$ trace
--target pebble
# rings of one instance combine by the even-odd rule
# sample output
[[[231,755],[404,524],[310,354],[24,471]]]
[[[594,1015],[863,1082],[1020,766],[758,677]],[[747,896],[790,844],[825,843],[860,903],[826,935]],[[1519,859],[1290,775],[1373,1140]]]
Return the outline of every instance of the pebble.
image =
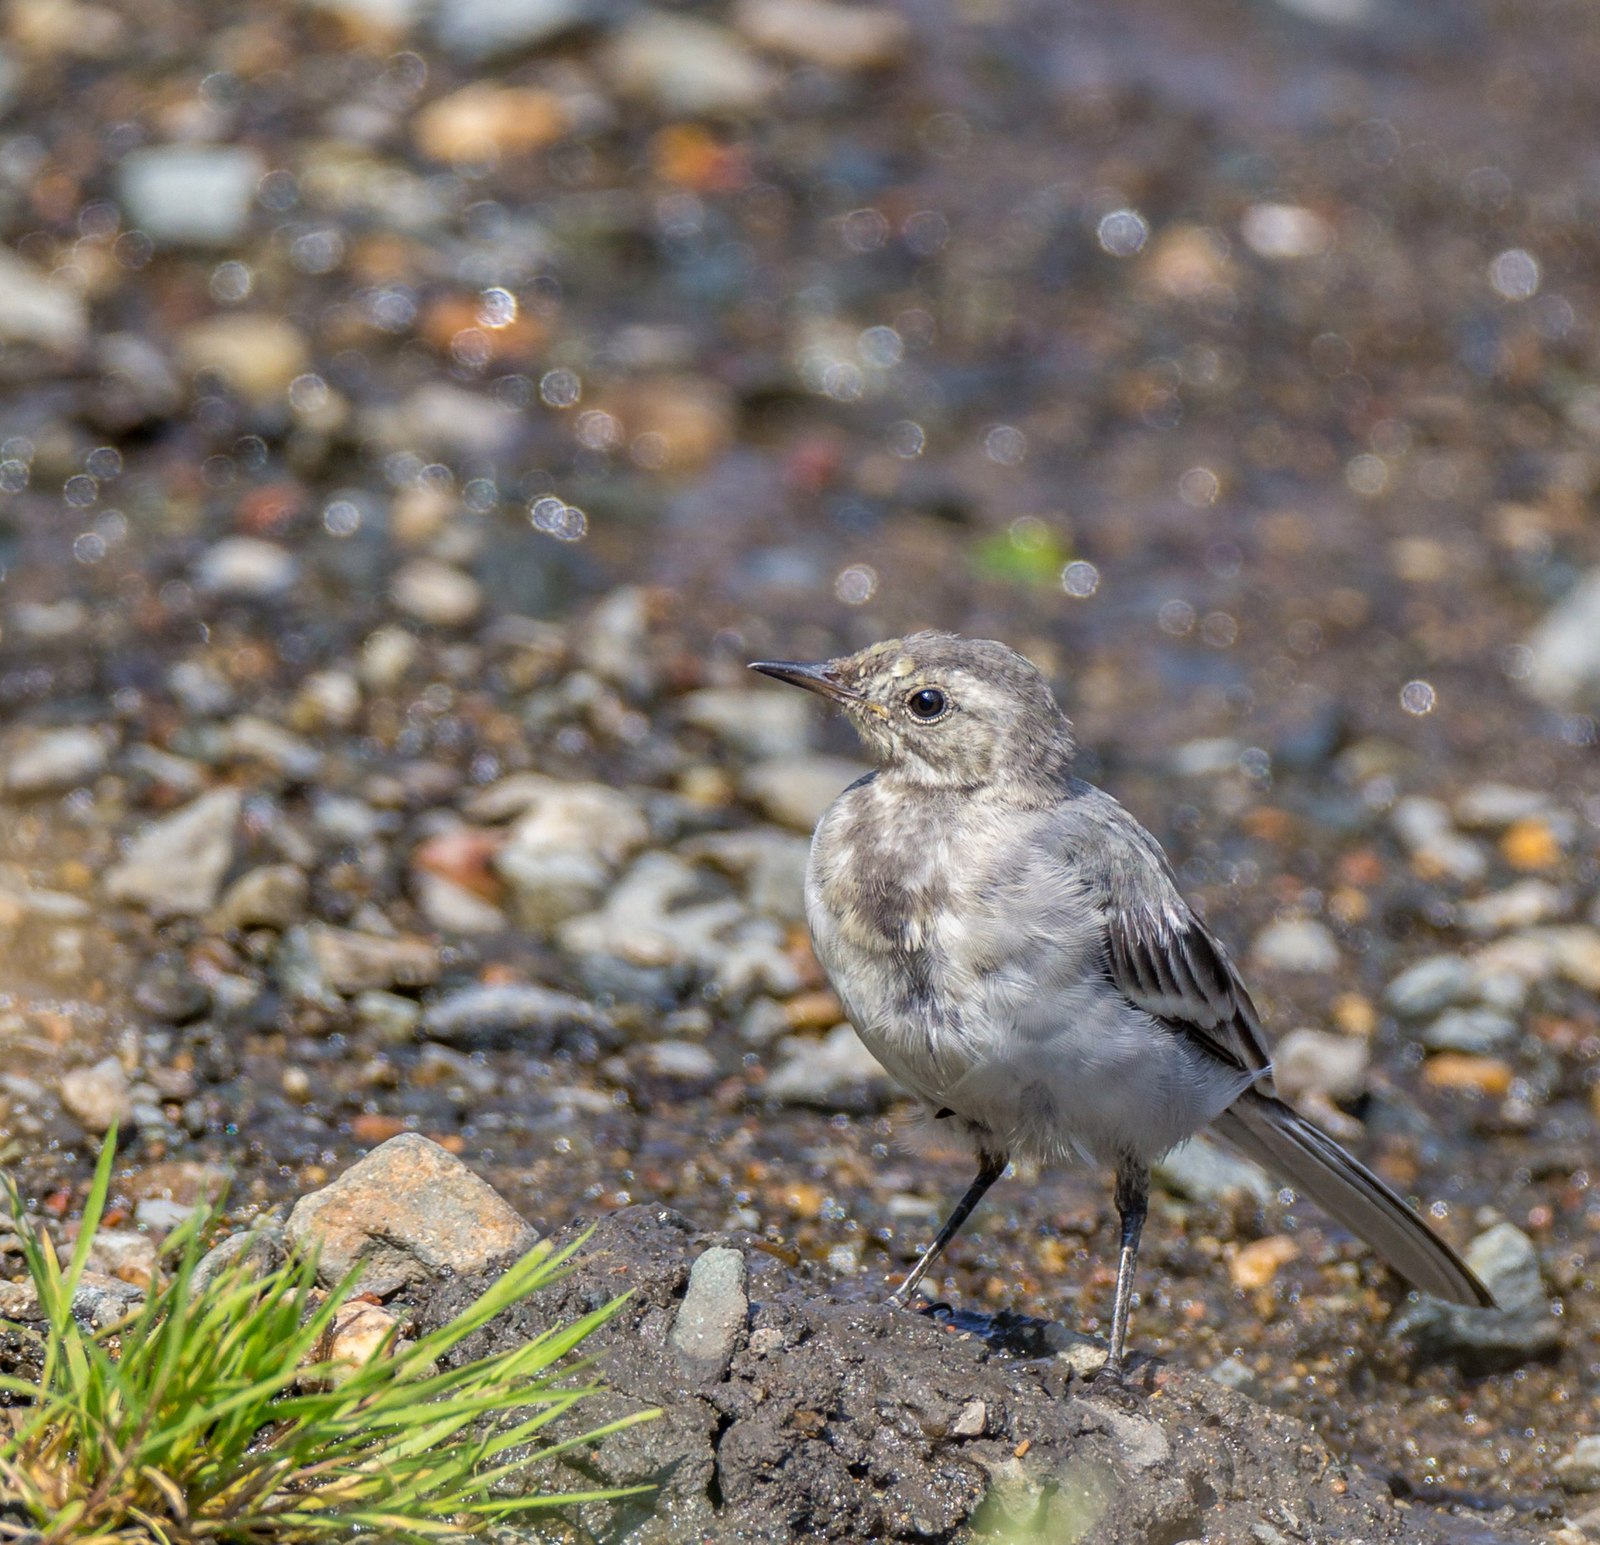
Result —
[[[159,244],[224,246],[237,242],[247,230],[255,188],[269,168],[259,153],[247,147],[224,145],[165,145],[134,150],[123,157],[118,168],[118,195],[132,227],[141,230]]]
[[[743,780],[743,791],[771,820],[810,833],[826,809],[843,790],[872,771],[867,765],[848,759],[821,755],[770,757],[747,768]]]
[[[529,87],[504,87],[485,82],[476,82],[427,105],[413,118],[412,132],[419,151],[431,160],[453,165],[482,166],[529,155],[559,140],[568,130],[568,118],[560,98],[549,92]]]
[[[1260,1166],[1229,1151],[1203,1136],[1196,1136],[1179,1145],[1152,1166],[1152,1176],[1169,1192],[1192,1202],[1218,1202],[1238,1194],[1262,1202],[1270,1201],[1277,1193],[1278,1185]]]
[[[1400,1310],[1391,1322],[1388,1334],[1410,1340],[1423,1361],[1451,1360],[1470,1376],[1504,1371],[1556,1352],[1561,1344],[1560,1322],[1551,1314],[1533,1241],[1513,1225],[1502,1222],[1475,1237],[1463,1253],[1467,1263],[1496,1298],[1497,1309],[1468,1308],[1425,1296]]]
[[[736,29],[759,48],[830,71],[849,73],[887,69],[903,61],[912,35],[906,15],[884,6],[835,4],[832,0],[740,0],[732,17]]]
[[[1294,1239],[1285,1235],[1274,1235],[1253,1241],[1240,1247],[1229,1263],[1229,1273],[1235,1287],[1247,1291],[1254,1291],[1270,1286],[1282,1268],[1299,1257],[1301,1248]]]
[[[1512,1067],[1501,1059],[1458,1052],[1444,1052],[1432,1057],[1422,1067],[1422,1080],[1433,1088],[1473,1092],[1489,1097],[1502,1097],[1509,1091],[1514,1075]]]
[[[882,1066],[861,1041],[853,1027],[846,1023],[835,1026],[820,1042],[810,1037],[792,1036],[779,1043],[777,1050],[784,1058],[762,1085],[763,1095],[787,1105],[811,1106],[829,1110],[876,1108],[890,1091],[890,1079]]]
[[[1406,1018],[1420,1018],[1435,1014],[1447,1007],[1474,1000],[1480,976],[1471,963],[1461,955],[1441,954],[1428,957],[1414,964],[1389,983],[1384,993],[1384,1003],[1395,1013]]]
[[[147,1290],[155,1278],[158,1259],[156,1240],[149,1234],[135,1230],[102,1227],[96,1231],[89,1255],[89,1267],[128,1283],[142,1290]]]
[[[1477,843],[1456,831],[1447,806],[1440,800],[1412,795],[1399,801],[1391,814],[1391,826],[1411,855],[1414,866],[1424,878],[1447,879],[1464,884],[1481,880],[1487,869],[1487,856]]]
[[[1330,930],[1313,918],[1289,918],[1273,921],[1258,934],[1252,946],[1252,955],[1258,968],[1300,973],[1329,973],[1338,969],[1340,962],[1338,946]]]
[[[1555,1461],[1553,1472],[1556,1480],[1566,1491],[1578,1493],[1600,1491],[1600,1435],[1588,1435],[1579,1439],[1572,1449]]]
[[[1557,920],[1570,914],[1574,905],[1571,893],[1545,880],[1528,879],[1462,904],[1459,914],[1461,925],[1469,932],[1484,936],[1522,929]]]
[[[299,582],[300,563],[288,550],[276,544],[250,537],[231,537],[218,542],[206,551],[195,566],[193,578],[198,589],[209,594],[255,599],[271,599],[286,594]]]
[[[962,1438],[974,1438],[983,1436],[988,1426],[988,1409],[984,1400],[974,1399],[967,1402],[957,1414],[949,1429],[952,1436]]]
[[[1505,1049],[1518,1039],[1518,1026],[1512,1019],[1488,1007],[1448,1009],[1424,1029],[1420,1037],[1422,1044],[1431,1050],[1481,1055]]]
[[[616,1028],[607,1014],[575,995],[536,984],[507,984],[472,985],[446,994],[426,1009],[421,1018],[421,1033],[436,1041],[475,1047],[511,1043],[531,1055],[544,1055],[566,1036],[583,1032],[611,1040]]]
[[[696,1042],[681,1040],[667,1040],[648,1044],[643,1051],[643,1060],[647,1070],[659,1076],[694,1081],[714,1079],[719,1071],[716,1057],[707,1047]]]
[[[651,832],[635,798],[596,783],[570,783],[534,776],[518,785],[525,804],[494,864],[513,891],[518,920],[525,926],[543,932],[595,905],[623,862],[647,843]]]
[[[437,980],[441,968],[437,948],[425,939],[410,937],[390,937],[314,922],[292,932],[301,936],[322,981],[334,992],[348,997],[364,991],[426,986]]]
[[[395,1314],[381,1306],[353,1299],[339,1306],[321,1342],[308,1359],[322,1365],[322,1376],[318,1387],[337,1388],[346,1383],[377,1356],[391,1356],[406,1344],[397,1334],[402,1322]]]
[[[398,609],[417,620],[438,627],[458,627],[472,621],[484,605],[482,591],[476,580],[459,569],[433,559],[417,559],[404,566],[393,576],[390,595]]]
[[[750,1307],[746,1293],[746,1263],[741,1251],[727,1247],[712,1247],[702,1252],[691,1266],[687,1288],[667,1340],[691,1374],[708,1383],[720,1380],[730,1364],[739,1339],[745,1329]]]
[[[400,627],[385,627],[372,632],[363,642],[358,667],[360,678],[367,685],[380,691],[391,691],[398,687],[416,662],[421,649],[415,637]]]
[[[509,928],[509,920],[501,909],[481,896],[442,875],[424,870],[415,870],[412,877],[413,896],[419,910],[430,926],[443,932],[470,935],[502,933]]]
[[[1600,684],[1600,568],[1587,570],[1570,592],[1549,611],[1525,642],[1531,656],[1530,668],[1521,681],[1524,688],[1541,701],[1556,709],[1573,709],[1593,702]]]
[[[148,1197],[137,1201],[134,1211],[135,1220],[142,1226],[163,1234],[169,1232],[191,1217],[196,1210],[196,1204],[183,1202],[163,1197]]]
[[[1332,244],[1333,233],[1326,221],[1312,210],[1299,206],[1276,203],[1260,203],[1248,207],[1241,216],[1240,229],[1245,245],[1259,256],[1274,261],[1289,261],[1320,255]]]
[[[71,285],[56,281],[6,248],[0,247],[0,342],[37,345],[61,354],[72,354],[89,340],[89,318],[85,298]]]
[[[178,338],[179,359],[190,372],[213,372],[250,403],[259,407],[281,403],[291,383],[311,368],[309,345],[296,327],[283,318],[247,312],[230,312],[189,325]]]
[[[255,715],[245,714],[231,719],[223,729],[219,749],[228,760],[259,763],[289,779],[298,782],[312,782],[322,773],[325,760],[321,752],[300,737],[271,720]]]
[[[103,1134],[114,1124],[126,1124],[133,1112],[128,1075],[118,1058],[109,1056],[90,1066],[70,1070],[61,1077],[60,1093],[63,1106],[90,1133]]]
[[[358,1021],[374,1029],[381,1040],[390,1045],[406,1044],[414,1037],[423,1012],[422,1006],[413,1000],[386,991],[374,989],[358,993],[352,1003],[352,1009]]]
[[[678,851],[691,861],[708,861],[742,881],[746,900],[755,911],[789,925],[804,922],[804,886],[810,846],[808,839],[770,828],[754,828],[743,831],[719,832],[684,842]]]
[[[757,758],[786,758],[804,755],[810,736],[811,708],[799,694],[724,688],[704,688],[685,695],[678,703],[678,711],[684,722],[708,732],[740,752]]]
[[[1310,1097],[1331,1101],[1352,1101],[1364,1092],[1371,1059],[1371,1046],[1365,1039],[1329,1033],[1301,1026],[1283,1037],[1276,1045],[1273,1058],[1274,1076],[1282,1094],[1293,1103]]]
[[[1501,830],[1517,822],[1546,814],[1550,808],[1548,796],[1540,791],[1494,782],[1476,784],[1464,793],[1455,803],[1455,818],[1462,827],[1483,830]]]
[[[720,26],[695,17],[645,10],[624,24],[602,53],[602,64],[614,88],[624,96],[637,99],[673,116],[715,116],[748,114],[762,107],[772,90],[773,76],[740,39]]]
[[[223,878],[232,860],[242,797],[236,789],[226,788],[208,792],[173,814],[158,821],[134,839],[124,856],[105,873],[105,891],[109,899],[137,904],[157,916],[202,916],[214,907]]]
[[[39,732],[19,741],[7,754],[4,765],[4,784],[8,793],[24,796],[67,790],[93,781],[106,767],[110,758],[106,736],[98,729],[80,725]]]
[[[221,929],[262,927],[283,930],[303,920],[309,904],[309,880],[300,869],[290,863],[259,866],[240,876],[224,893],[213,915],[214,925]]]
[[[656,689],[659,666],[649,641],[649,594],[643,586],[623,586],[607,594],[593,607],[581,625],[574,643],[574,654],[578,663],[596,676],[635,697],[644,697]]]
[[[593,0],[453,0],[437,8],[433,28],[436,41],[446,52],[470,64],[479,64],[536,48],[583,24],[594,16]]]
[[[499,1259],[526,1253],[539,1236],[487,1183],[439,1145],[416,1134],[401,1134],[381,1144],[327,1187],[299,1199],[289,1217],[285,1236],[295,1248],[317,1251],[319,1281],[335,1284],[360,1261],[364,1268],[358,1282],[359,1290],[385,1298],[408,1284],[449,1273],[481,1271]]]

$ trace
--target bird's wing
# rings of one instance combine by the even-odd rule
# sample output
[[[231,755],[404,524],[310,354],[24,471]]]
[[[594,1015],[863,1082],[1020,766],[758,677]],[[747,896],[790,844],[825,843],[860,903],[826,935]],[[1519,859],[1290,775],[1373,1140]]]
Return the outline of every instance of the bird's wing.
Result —
[[[1157,842],[1127,811],[1101,790],[1081,784],[1082,795],[1070,803],[1063,856],[1082,875],[1104,921],[1107,973],[1130,1002],[1176,1033],[1190,1038],[1211,1055],[1245,1073],[1254,1074],[1262,1091],[1270,1092],[1271,1054],[1254,1004],[1226,950],[1181,897],[1169,861]]]

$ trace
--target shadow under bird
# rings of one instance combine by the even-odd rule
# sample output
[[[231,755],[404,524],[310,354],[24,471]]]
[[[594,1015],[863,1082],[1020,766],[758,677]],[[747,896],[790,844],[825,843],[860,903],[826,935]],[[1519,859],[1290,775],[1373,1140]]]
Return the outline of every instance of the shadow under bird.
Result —
[[[1270,1054],[1254,1004],[1225,950],[1183,900],[1160,844],[1110,795],[1073,775],[1074,734],[1041,673],[1022,656],[1000,643],[926,631],[820,664],[757,662],[750,668],[820,695],[842,708],[878,767],[843,792],[822,816],[812,841],[804,898],[816,954],[862,1040],[894,1077],[970,1138],[980,1162],[977,1177],[891,1299],[903,1304],[1013,1156],[1043,1163],[1085,1160],[1114,1169],[1121,1242],[1107,1371],[1121,1375],[1151,1162],[1204,1127],[1283,1178],[1366,1242],[1416,1289],[1459,1304],[1492,1307],[1493,1297],[1458,1255],[1383,1181],[1274,1094]]]

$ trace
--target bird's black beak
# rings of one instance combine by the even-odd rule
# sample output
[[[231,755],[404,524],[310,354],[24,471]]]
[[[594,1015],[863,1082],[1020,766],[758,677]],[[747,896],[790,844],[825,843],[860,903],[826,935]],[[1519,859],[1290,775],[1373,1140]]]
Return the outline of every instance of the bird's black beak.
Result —
[[[860,695],[847,687],[832,671],[828,664],[809,664],[794,662],[762,662],[751,662],[748,668],[815,693],[836,702],[844,703],[858,701]]]

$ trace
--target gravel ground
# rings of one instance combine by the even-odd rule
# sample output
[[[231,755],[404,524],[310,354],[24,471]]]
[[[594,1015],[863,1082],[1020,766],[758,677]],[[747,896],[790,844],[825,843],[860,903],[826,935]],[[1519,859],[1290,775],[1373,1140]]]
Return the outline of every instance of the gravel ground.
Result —
[[[923,624],[1007,637],[1051,670],[1097,777],[1170,845],[1186,888],[1248,967],[1297,1097],[1499,1274],[1520,1307],[1492,1326],[1432,1315],[1313,1212],[1203,1154],[1170,1166],[1147,1233],[1139,1343],[1294,1415],[1404,1495],[1515,1513],[1534,1536],[1595,1510],[1577,1445],[1600,1433],[1600,1205],[1591,1186],[1600,1104],[1600,780],[1593,763],[1600,643],[1593,123],[1600,21],[1565,6],[1226,3],[849,8],[776,0],[706,7],[263,4],[236,20],[199,5],[16,0],[0,30],[0,798],[0,1154],[68,1233],[99,1132],[118,1118],[127,1144],[116,1223],[148,1241],[229,1171],[239,1216],[293,1201],[396,1132],[422,1132],[472,1163],[539,1229],[659,1200],[706,1228],[758,1236],[843,1296],[879,1294],[968,1179],[966,1159],[921,1133],[851,1037],[810,958],[798,912],[805,832],[857,755],[842,727],[741,670],[749,657],[817,657]],[[1111,1213],[1103,1176],[1010,1179],[952,1252],[936,1292],[960,1311],[1048,1316],[1092,1333],[1109,1312]]]

